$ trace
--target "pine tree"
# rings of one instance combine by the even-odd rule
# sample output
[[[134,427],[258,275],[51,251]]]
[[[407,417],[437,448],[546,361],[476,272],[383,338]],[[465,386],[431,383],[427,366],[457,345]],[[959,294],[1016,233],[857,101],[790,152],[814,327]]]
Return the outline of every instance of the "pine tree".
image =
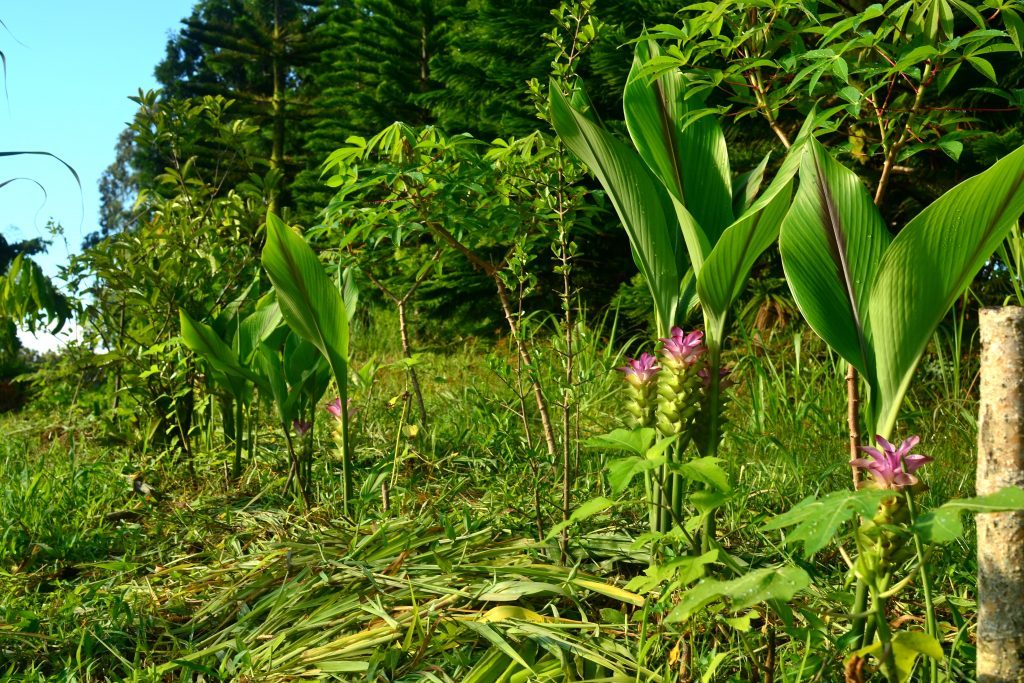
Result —
[[[298,171],[311,165],[301,146],[310,105],[303,92],[303,82],[297,77],[301,69],[317,60],[327,45],[322,27],[337,6],[318,0],[201,0],[184,23],[184,29],[168,42],[166,59],[156,67],[156,74],[169,98],[221,95],[236,100],[234,111],[259,127],[265,136],[265,156],[270,167],[283,173],[285,189]],[[286,189],[271,205],[276,210],[291,200]]]

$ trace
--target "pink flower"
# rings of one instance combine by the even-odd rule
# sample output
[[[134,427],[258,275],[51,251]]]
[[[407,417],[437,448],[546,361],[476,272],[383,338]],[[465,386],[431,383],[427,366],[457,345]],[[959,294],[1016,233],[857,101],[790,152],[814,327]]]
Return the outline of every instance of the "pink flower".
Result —
[[[336,419],[341,420],[343,408],[340,397],[325,406],[326,410],[333,415]],[[348,399],[345,404],[344,409],[350,419],[356,414],[357,410],[351,410],[351,404],[352,400]]]
[[[871,472],[875,485],[881,488],[895,490],[914,485],[919,481],[913,474],[919,468],[933,459],[924,455],[910,453],[910,450],[920,442],[919,436],[913,436],[903,441],[898,449],[880,435],[876,435],[875,440],[882,450],[869,447],[861,447],[862,451],[872,456],[872,460],[860,457],[849,462],[852,467],[864,469]]]
[[[723,390],[735,385],[735,382],[729,379],[728,378],[731,373],[730,369],[720,368],[719,373],[720,380],[719,387]],[[711,383],[711,376],[708,368],[704,367],[699,370],[697,374],[701,379],[702,383],[705,388],[709,388]]]
[[[297,435],[302,436],[309,432],[312,426],[311,422],[304,421],[297,419],[292,421],[292,425]]]
[[[635,384],[645,384],[651,380],[658,372],[659,368],[656,364],[656,359],[652,354],[644,352],[638,359],[627,359],[629,364],[617,369],[625,373],[626,379]]]
[[[672,327],[671,332],[671,337],[660,339],[664,344],[661,352],[669,359],[690,365],[695,364],[699,358],[706,350],[703,341],[704,332],[696,330],[686,334],[680,327]]]

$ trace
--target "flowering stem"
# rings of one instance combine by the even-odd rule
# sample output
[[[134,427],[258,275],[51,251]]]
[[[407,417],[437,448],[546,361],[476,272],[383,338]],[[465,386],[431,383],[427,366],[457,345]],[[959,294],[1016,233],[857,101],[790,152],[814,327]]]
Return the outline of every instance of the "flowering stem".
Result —
[[[721,351],[718,340],[709,336],[708,344],[709,352],[709,360],[708,375],[709,383],[707,397],[706,409],[710,411],[708,427],[708,441],[705,447],[705,456],[716,457],[721,435]],[[703,554],[711,550],[711,544],[717,533],[717,524],[714,510],[710,510],[705,517],[701,542],[701,550]]]
[[[880,659],[883,665],[884,672],[889,683],[899,683],[898,673],[895,666],[892,648],[892,637],[885,614],[886,600],[880,597],[881,589],[877,585],[872,587],[873,610],[875,615],[875,624],[882,647]]]
[[[926,633],[934,638],[938,638],[938,630],[927,564],[925,560],[923,544],[918,533],[912,532],[914,547],[918,562],[926,614]],[[916,513],[911,492],[905,489],[904,493],[906,501],[909,519],[908,526],[913,529]],[[937,661],[929,657],[928,662],[929,671],[928,680],[932,683],[938,683],[939,679]]]

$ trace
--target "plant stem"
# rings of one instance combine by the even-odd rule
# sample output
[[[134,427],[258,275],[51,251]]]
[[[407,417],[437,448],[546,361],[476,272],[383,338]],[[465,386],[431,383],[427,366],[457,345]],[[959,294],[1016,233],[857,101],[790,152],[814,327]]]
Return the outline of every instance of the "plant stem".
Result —
[[[846,377],[847,387],[849,447],[850,460],[854,460],[859,457],[859,446],[861,438],[859,427],[859,395],[858,374],[856,369],[852,364],[848,364],[848,369]],[[861,473],[859,468],[851,467],[853,486],[855,490],[860,487],[861,479]]]
[[[931,589],[930,577],[924,555],[923,545],[918,533],[912,532],[916,557],[918,562],[926,614],[926,633],[934,638],[938,639],[938,629]],[[913,530],[916,513],[912,495],[908,489],[904,493],[906,501],[909,519],[908,525]],[[938,672],[938,661],[928,657],[929,683],[938,683],[939,679]]]
[[[512,309],[506,286],[498,274],[494,273],[492,277],[496,285],[503,312],[507,323],[532,387],[540,416],[548,454],[553,456],[557,453],[557,449],[553,429],[547,404],[539,379],[534,371],[532,358],[525,339],[523,339],[516,321],[516,316]]]
[[[873,610],[875,615],[875,623],[882,646],[881,654],[879,658],[882,663],[887,680],[891,683],[900,683],[894,660],[892,648],[892,637],[885,613],[886,601],[877,595],[881,592],[876,585],[872,591]]]

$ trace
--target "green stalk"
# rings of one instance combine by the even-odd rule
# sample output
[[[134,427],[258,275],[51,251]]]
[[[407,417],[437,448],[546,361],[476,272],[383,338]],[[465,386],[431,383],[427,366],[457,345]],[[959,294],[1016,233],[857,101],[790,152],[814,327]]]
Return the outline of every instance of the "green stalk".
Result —
[[[683,478],[677,474],[673,474],[671,478],[670,488],[671,496],[671,508],[672,514],[675,519],[682,519],[683,515],[683,504],[685,489]],[[681,463],[686,449],[687,442],[680,436],[672,448],[672,462]]]
[[[919,565],[922,589],[926,612],[926,633],[934,638],[938,639],[938,629],[927,565],[925,561],[923,545],[919,535],[915,532],[912,533],[917,561]],[[912,495],[908,489],[904,493],[907,505],[909,520],[909,527],[913,529],[915,518],[915,512]],[[928,657],[929,669],[928,682],[933,683],[939,683],[938,661]]]
[[[864,642],[867,632],[867,617],[864,616],[867,609],[867,599],[868,595],[867,584],[858,577],[856,580],[856,589],[854,601],[851,612],[854,615],[852,627],[852,632],[862,648],[867,644]]]
[[[242,435],[244,432],[244,404],[240,399],[235,401],[235,434],[234,443],[235,449],[232,473],[232,478],[236,480],[240,479],[241,469]]]
[[[711,338],[708,334],[708,348],[710,361],[708,371],[709,384],[708,399],[706,407],[710,412],[708,426],[708,441],[705,447],[705,455],[713,457],[717,455],[717,451],[720,440],[721,420],[721,380],[720,376],[721,362],[721,354],[719,340]],[[704,518],[701,548],[702,553],[708,552],[711,548],[712,540],[717,536],[717,523],[714,510],[710,510]],[[724,329],[719,332],[724,335]]]
[[[349,428],[349,419],[347,403],[347,381],[346,384],[339,384],[339,390],[341,401],[341,423],[343,483],[342,496],[342,512],[346,517],[349,513],[349,503],[352,496],[351,451]]]
[[[875,616],[874,620],[882,646],[880,661],[882,661],[888,683],[899,683],[898,673],[895,666],[892,649],[892,639],[885,613],[886,601],[878,596],[882,592],[876,584],[872,592],[873,611]]]

